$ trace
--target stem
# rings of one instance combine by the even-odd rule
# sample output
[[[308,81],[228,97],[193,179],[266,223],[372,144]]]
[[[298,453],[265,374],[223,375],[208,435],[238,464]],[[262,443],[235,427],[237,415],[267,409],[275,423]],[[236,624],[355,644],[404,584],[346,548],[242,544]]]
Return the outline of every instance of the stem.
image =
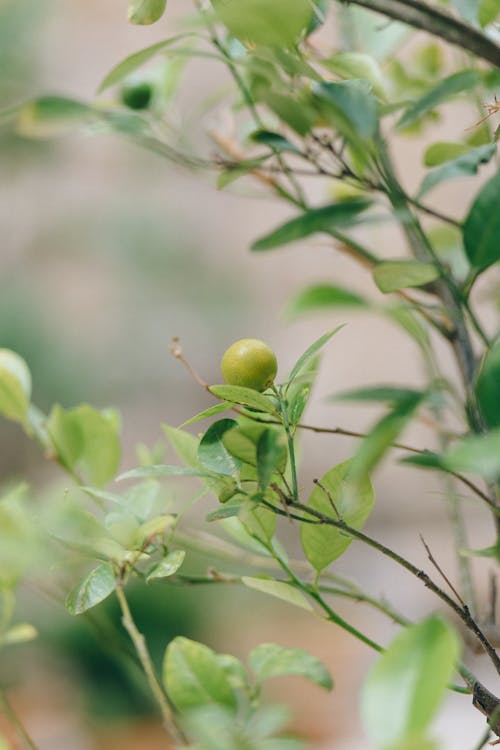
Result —
[[[132,616],[123,588],[123,580],[118,579],[117,583],[116,592],[122,614],[122,622],[133,643],[152,693],[159,707],[163,720],[164,726],[169,735],[181,744],[186,744],[184,736],[176,724],[174,714],[167,697],[160,684],[156,676],[154,669],[144,636],[138,629]]]
[[[380,13],[419,29],[426,31],[450,43],[468,51],[500,68],[500,48],[491,40],[480,32],[434,7],[415,0],[345,0],[346,2],[361,6]]]
[[[10,703],[5,692],[0,689],[0,706],[19,736],[25,746],[31,750],[38,750],[38,748],[22,721],[13,708]]]

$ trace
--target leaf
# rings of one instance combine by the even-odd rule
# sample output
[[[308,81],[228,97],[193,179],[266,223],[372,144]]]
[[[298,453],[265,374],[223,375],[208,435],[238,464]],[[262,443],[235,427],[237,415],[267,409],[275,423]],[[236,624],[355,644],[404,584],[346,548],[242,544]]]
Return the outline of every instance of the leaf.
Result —
[[[478,13],[480,0],[451,0],[451,3],[465,21],[474,26],[476,26],[478,21]]]
[[[256,251],[269,250],[294,241],[299,240],[319,232],[328,233],[336,227],[346,227],[357,223],[359,214],[367,209],[372,203],[366,198],[358,198],[329,205],[316,209],[308,210],[298,217],[286,223],[269,234],[256,241],[252,246],[252,250]]]
[[[429,172],[423,180],[416,197],[420,198],[443,181],[459,177],[477,174],[480,165],[488,163],[496,153],[496,144],[488,144],[471,149],[468,149],[467,152],[453,159],[447,161],[443,164]]]
[[[301,675],[327,690],[332,690],[333,682],[328,670],[321,661],[304,650],[299,648],[286,648],[272,643],[270,644],[260,644],[249,655],[249,665],[256,675],[257,679],[261,682],[270,678],[285,675]]]
[[[496,343],[488,352],[481,369],[475,388],[478,401],[481,411],[486,422],[490,428],[495,428],[500,427],[500,343]]]
[[[472,266],[481,271],[498,261],[500,257],[500,213],[498,209],[500,202],[500,170],[483,186],[474,201],[464,225],[464,241],[465,251]]]
[[[343,521],[357,530],[361,529],[372,511],[374,499],[373,489],[367,476],[360,481],[355,482],[355,492],[349,477],[352,461],[346,461],[330,469],[322,478],[311,494],[307,503],[308,507],[336,520],[339,520],[331,504],[330,497]],[[352,542],[352,538],[337,528],[324,524],[313,524],[303,523],[301,527],[301,542],[305,555],[313,567],[320,572],[342,555]]]
[[[386,293],[390,293],[403,288],[423,286],[437,279],[440,275],[438,267],[434,264],[408,260],[409,261],[384,261],[376,264],[373,270],[374,281],[381,292]]]
[[[247,501],[242,506],[239,514],[239,518],[244,528],[252,539],[263,540],[264,544],[271,541],[275,532],[276,526],[276,514],[265,507],[256,507],[252,501]]]
[[[218,398],[222,399],[231,403],[239,404],[258,411],[275,415],[277,414],[273,401],[268,397],[252,389],[240,386],[222,385],[214,385],[209,388],[210,392]]]
[[[70,131],[74,130],[75,126],[84,124],[98,119],[99,115],[94,109],[79,101],[59,96],[44,96],[26,103],[19,108],[16,126],[16,132],[22,136],[32,138],[47,138],[60,136]]]
[[[394,408],[379,421],[375,425],[361,443],[352,460],[352,467],[351,472],[353,477],[361,477],[372,472],[387,450],[397,438],[411,418],[426,395],[422,393],[410,391],[407,397],[399,400]]]
[[[352,401],[359,401],[364,402],[368,401],[381,402],[387,402],[394,405],[420,394],[421,393],[413,389],[403,388],[395,386],[371,386],[373,387],[361,388],[343,392],[330,396],[331,400]]]
[[[377,61],[369,54],[357,52],[346,51],[344,52],[339,52],[328,58],[322,60],[321,65],[342,78],[353,79],[365,79],[369,81],[373,88],[374,93],[381,99],[386,99],[386,87],[383,73]]]
[[[166,8],[166,0],[129,0],[128,15],[128,19],[130,23],[140,25],[149,25],[154,23],[161,18]]]
[[[178,429],[181,429],[189,425],[194,423],[211,417],[219,414],[232,408],[230,404],[226,403],[219,403],[214,406],[210,407],[204,411],[200,412],[180,425]]]
[[[195,437],[186,431],[163,424],[162,427],[177,456],[185,463],[195,469],[201,469],[197,456],[199,443],[199,439]]]
[[[241,580],[243,584],[247,587],[272,596],[311,612],[314,611],[312,606],[302,593],[288,583],[283,582],[268,578],[243,576]]]
[[[112,86],[122,82],[127,77],[159,53],[176,42],[192,36],[192,34],[180,34],[168,39],[155,43],[128,56],[112,68],[102,81],[98,89],[99,94]]]
[[[294,318],[310,312],[323,311],[331,308],[344,307],[360,308],[369,306],[369,302],[356,293],[344,288],[328,284],[318,284],[305,288],[290,300],[286,308],[286,315],[290,318]]]
[[[500,479],[500,428],[482,435],[468,437],[456,442],[441,458],[442,466],[452,471],[461,472],[468,472],[477,474],[488,480],[495,481]]]
[[[81,614],[97,605],[109,596],[116,589],[116,581],[111,568],[109,564],[103,564],[91,571],[82,582],[71,591],[66,600],[66,607],[69,613],[73,615]]]
[[[16,353],[8,349],[0,349],[0,414],[9,419],[23,423],[27,421],[31,390],[31,375],[25,360]]]
[[[286,444],[284,440],[284,436],[275,430],[266,429],[262,434],[257,444],[256,456],[257,460],[258,483],[260,490],[265,491],[272,479],[273,475],[283,463],[283,455],[286,454]]]
[[[186,476],[189,477],[208,477],[212,475],[209,472],[190,468],[172,465],[154,465],[152,466],[140,467],[128,471],[118,476],[115,481],[120,481],[128,479],[147,478],[170,477]]]
[[[17,623],[11,627],[5,632],[0,634],[0,646],[6,646],[15,645],[28,642],[37,638],[38,633],[35,627],[28,623]]]
[[[217,474],[233,477],[237,476],[241,467],[241,462],[232,455],[227,449],[222,439],[225,433],[237,427],[237,421],[230,419],[223,419],[211,425],[202,438],[198,450],[198,458],[200,463],[204,466]]]
[[[359,138],[365,140],[373,138],[376,133],[378,125],[377,102],[371,91],[372,87],[368,80],[354,79],[349,81],[337,82],[322,82],[313,86],[313,92],[317,101],[322,105],[322,112],[324,116],[333,115],[333,123],[342,134],[348,139],[352,138],[353,133]]]
[[[344,325],[340,325],[324,334],[317,339],[301,356],[297,361],[289,375],[287,390],[291,384],[315,356],[318,352]]]
[[[425,94],[410,104],[404,112],[397,124],[400,129],[409,127],[422,117],[442,104],[454,96],[470,89],[477,85],[481,80],[481,76],[477,71],[471,70],[462,70],[442,80]]]
[[[170,576],[176,573],[182,565],[184,561],[186,553],[185,550],[178,549],[171,552],[152,568],[147,572],[146,581],[148,583],[153,580],[162,579]]]
[[[165,653],[163,665],[163,683],[166,691],[178,711],[184,712],[197,707],[214,704],[234,709],[236,705],[236,698],[228,677],[219,662],[216,653],[206,646],[184,637],[176,637],[168,646]]]
[[[212,0],[218,19],[227,27],[231,34],[245,43],[281,48],[293,46],[309,26],[313,17],[313,8],[309,0],[275,0],[271,3],[266,0]]]
[[[284,153],[282,152],[300,153],[300,150],[296,146],[283,136],[281,134],[268,130],[260,129],[250,134],[249,139],[255,143],[268,146],[273,152]]]
[[[371,670],[365,683],[362,694],[361,710],[363,722],[370,737],[379,748],[387,748],[396,743],[410,742],[414,736],[423,733],[434,716],[442,700],[460,653],[460,642],[454,630],[438,616],[433,616],[406,629],[396,637],[387,650],[377,661]]]
[[[432,144],[425,150],[423,160],[424,165],[428,167],[434,167],[455,159],[465,154],[471,149],[467,144],[456,142],[444,142],[436,142]]]
[[[481,0],[479,7],[479,20],[480,24],[483,28],[496,21],[500,14],[500,0]]]
[[[83,405],[67,410],[58,405],[54,406],[49,417],[47,427],[54,449],[61,463],[72,473],[82,473],[87,483],[101,487],[114,477],[118,469],[121,458],[121,451],[116,414],[111,412],[98,411],[87,405]]]

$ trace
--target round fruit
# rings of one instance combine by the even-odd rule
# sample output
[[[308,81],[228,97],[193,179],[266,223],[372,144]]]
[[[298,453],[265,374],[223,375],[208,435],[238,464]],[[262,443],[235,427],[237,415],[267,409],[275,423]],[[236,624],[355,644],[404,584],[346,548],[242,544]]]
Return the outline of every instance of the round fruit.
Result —
[[[246,387],[262,392],[271,386],[277,373],[277,361],[273,350],[263,341],[256,339],[241,339],[228,348],[222,357],[221,370],[225,382],[230,385]]]
[[[153,87],[148,82],[141,82],[143,83],[127,84],[122,87],[121,94],[121,98],[124,105],[133,110],[140,110],[147,109],[151,102],[153,95]]]

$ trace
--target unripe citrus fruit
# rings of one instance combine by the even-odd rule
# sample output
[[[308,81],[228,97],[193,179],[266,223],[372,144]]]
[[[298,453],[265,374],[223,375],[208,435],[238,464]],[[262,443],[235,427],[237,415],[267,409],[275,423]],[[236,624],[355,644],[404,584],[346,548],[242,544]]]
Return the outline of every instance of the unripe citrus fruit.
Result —
[[[222,358],[221,365],[221,372],[226,383],[230,385],[246,387],[260,392],[266,390],[273,382],[277,372],[277,361],[273,350],[263,341],[256,339],[240,339],[227,349]]]
[[[148,82],[141,82],[139,83],[131,83],[123,85],[121,92],[121,99],[124,105],[133,110],[138,110],[147,109],[151,102],[153,95],[153,87]]]

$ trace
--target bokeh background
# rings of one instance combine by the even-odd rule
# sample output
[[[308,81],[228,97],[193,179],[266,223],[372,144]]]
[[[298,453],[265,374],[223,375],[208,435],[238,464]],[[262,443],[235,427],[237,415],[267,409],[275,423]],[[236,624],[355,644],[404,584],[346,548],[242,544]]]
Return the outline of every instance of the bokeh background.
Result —
[[[34,377],[34,401],[45,409],[56,401],[68,406],[82,402],[117,408],[123,416],[124,469],[135,465],[137,443],[152,445],[161,438],[160,422],[177,425],[208,405],[207,397],[169,352],[170,339],[178,335],[187,357],[208,382],[220,382],[218,365],[222,352],[235,339],[248,336],[266,339],[277,352],[282,375],[315,337],[339,323],[349,324],[328,346],[308,423],[365,430],[378,410],[333,404],[325,397],[342,389],[374,383],[422,385],[425,377],[414,342],[382,316],[340,311],[290,321],[285,314],[287,300],[307,284],[320,281],[344,284],[380,301],[372,280],[320,238],[257,256],[248,251],[252,241],[291,214],[248,180],[218,192],[213,173],[189,172],[114,135],[75,132],[55,141],[35,140],[0,132],[0,224],[1,228],[0,347],[13,348],[26,358]],[[96,636],[87,622],[69,618],[62,605],[34,584],[23,593],[20,608],[40,624],[37,644],[12,649],[0,662],[0,676],[42,750],[88,750],[165,747],[164,739],[141,681],[118,664],[108,641]],[[215,648],[244,658],[252,646],[265,640],[307,648],[327,662],[335,678],[336,689],[328,695],[298,679],[278,680],[269,688],[269,700],[288,702],[295,710],[294,726],[316,749],[369,750],[359,721],[358,698],[362,678],[374,655],[333,626],[249,591],[162,590],[133,593],[132,604],[157,658],[173,635],[197,637]],[[47,92],[92,101],[102,78],[119,59],[173,32],[190,10],[185,0],[171,0],[167,19],[149,29],[127,25],[124,2],[105,0],[0,0],[0,104],[3,109]],[[394,455],[376,475],[377,506],[368,528],[423,567],[427,565],[419,534],[423,535],[447,571],[456,570],[446,525],[451,509],[434,477],[398,466]],[[223,90],[229,81],[217,63],[205,60],[191,63],[182,74],[181,94],[172,105],[171,122],[186,129],[186,146],[210,152],[208,129],[232,130],[231,115],[221,107],[204,120],[199,116],[208,91]],[[437,607],[425,590],[384,560],[354,544],[335,568],[396,602],[405,615],[419,617]],[[42,500],[59,476],[15,425],[0,422],[0,482],[6,484],[27,475]],[[470,748],[483,728],[482,716],[463,707],[468,699],[451,695],[435,730],[444,750]],[[355,442],[346,438],[308,435],[302,442],[302,487],[351,454]],[[337,603],[339,612],[385,643],[397,630],[361,605]],[[477,119],[477,113],[458,103],[433,128],[432,137],[459,138]],[[406,186],[413,189],[421,177],[421,140],[410,138],[395,144]],[[471,202],[475,180],[456,181],[434,195],[459,217]],[[369,229],[365,239],[389,258],[403,255],[401,236],[392,227],[381,226]],[[491,544],[489,519],[474,502],[466,505],[473,548]],[[408,442],[431,448],[431,433],[417,426],[404,435]],[[482,561],[474,570],[485,604],[487,592],[487,567]],[[481,658],[466,657],[488,681],[489,669]],[[283,526],[291,550],[299,554],[296,532]],[[325,186],[310,186],[313,197],[325,201]],[[454,371],[447,350],[440,349],[446,372]],[[477,296],[490,299],[495,290],[482,286]],[[482,312],[491,323],[493,308],[485,306]]]

